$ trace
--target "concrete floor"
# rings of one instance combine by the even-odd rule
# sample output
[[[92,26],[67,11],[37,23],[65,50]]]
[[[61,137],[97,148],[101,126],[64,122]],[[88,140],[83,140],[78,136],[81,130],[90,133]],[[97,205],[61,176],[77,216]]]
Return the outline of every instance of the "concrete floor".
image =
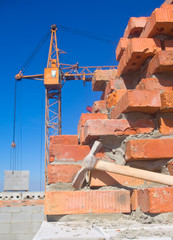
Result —
[[[150,239],[157,240],[173,240],[173,224],[148,224],[134,223],[131,225],[126,226],[126,222],[122,222],[120,226],[114,226],[110,223],[103,224],[99,224],[79,222],[48,222],[44,221],[41,226],[39,230],[33,240],[65,240],[63,239],[70,240],[76,239],[87,240],[91,239],[94,240],[112,240],[116,239],[117,240],[122,239],[124,240],[129,239],[152,240]]]

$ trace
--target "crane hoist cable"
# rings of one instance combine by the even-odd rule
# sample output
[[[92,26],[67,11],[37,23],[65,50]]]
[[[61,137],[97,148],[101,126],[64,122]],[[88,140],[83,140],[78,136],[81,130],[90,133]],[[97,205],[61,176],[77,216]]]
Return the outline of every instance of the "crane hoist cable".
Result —
[[[13,122],[13,128],[12,143],[11,145],[12,149],[10,155],[10,168],[13,168],[14,171],[16,168],[16,145],[15,141],[16,133],[16,114],[17,96],[17,81],[19,81],[15,79],[14,96],[14,105]],[[50,34],[50,30],[41,40],[34,50],[30,56],[25,62],[22,67],[21,70],[22,74],[26,70],[32,61],[33,59],[38,53],[41,48],[48,38]]]
[[[56,25],[59,29],[64,31],[69,32],[73,34],[79,35],[84,37],[89,38],[100,41],[108,43],[114,45],[117,43],[109,38],[111,37],[112,39],[113,37],[114,36],[110,36],[102,34],[91,32],[83,30],[76,29],[69,27],[68,27],[61,25]]]

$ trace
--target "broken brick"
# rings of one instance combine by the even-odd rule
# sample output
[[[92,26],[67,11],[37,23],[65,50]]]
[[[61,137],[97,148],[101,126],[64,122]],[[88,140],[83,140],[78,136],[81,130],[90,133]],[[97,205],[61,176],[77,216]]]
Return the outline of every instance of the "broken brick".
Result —
[[[108,109],[112,107],[113,106],[115,106],[120,99],[125,93],[127,90],[125,89],[120,89],[118,90],[117,90],[113,92],[110,94],[109,95],[106,100],[106,105]]]
[[[148,20],[140,36],[142,38],[149,38],[162,34],[173,35],[173,30],[172,32],[173,26],[172,28],[173,20],[173,13],[172,15],[173,6],[169,4],[164,4],[159,8],[155,9]]]
[[[153,113],[157,111],[158,111],[161,106],[160,96],[160,92],[155,90],[151,91],[141,90],[128,90],[121,98],[111,111],[111,118],[118,118],[121,113],[134,112],[136,111],[148,113]]]
[[[92,108],[92,112],[93,114],[96,113],[107,113],[106,102],[106,100],[98,100],[100,101],[95,101]]]
[[[141,33],[147,22],[148,18],[149,17],[141,17],[135,18],[137,17],[131,17],[129,20],[129,21],[124,33],[124,38],[126,38],[139,37]]]
[[[126,49],[129,41],[129,39],[124,37],[125,38],[120,38],[119,42],[116,49],[116,60],[119,61],[120,61],[121,58],[125,49]]]
[[[104,91],[105,87],[106,87],[106,83],[111,79],[115,79],[116,75],[117,75],[117,71],[116,69],[102,70],[97,69],[94,73],[94,75],[92,79],[92,90],[95,91]]]
[[[144,133],[148,133],[154,130],[155,124],[153,120],[149,119],[137,119],[139,120],[132,121],[125,119],[105,119],[99,120],[88,120],[85,125],[84,128],[84,139],[85,143],[89,142],[98,138],[101,136],[112,136],[127,135],[131,135]]]
[[[130,213],[130,191],[126,190],[119,190],[115,191],[110,191],[53,191],[55,192],[49,191],[45,191],[45,215],[56,215],[73,214],[96,213]]]
[[[112,80],[112,78],[107,84],[105,90],[103,92],[102,96],[102,100],[105,100],[108,94],[109,94],[115,90],[116,90],[115,84],[116,80]]]
[[[158,52],[151,60],[148,65],[146,76],[149,77],[154,74],[159,73],[169,72],[173,72],[173,51],[160,51],[162,52]]]
[[[173,119],[164,118],[160,118],[159,123],[159,131],[163,134],[165,135],[169,134],[173,134]]]
[[[167,138],[169,139],[145,139],[131,140],[127,142],[126,149],[125,158],[126,162],[130,161],[139,160],[151,160],[164,159],[168,159],[173,157],[173,139]]]

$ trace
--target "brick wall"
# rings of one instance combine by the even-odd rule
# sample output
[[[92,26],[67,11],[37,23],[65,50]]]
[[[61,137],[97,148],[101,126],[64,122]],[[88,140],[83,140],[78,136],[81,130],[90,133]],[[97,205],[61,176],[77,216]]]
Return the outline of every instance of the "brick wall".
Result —
[[[135,18],[130,19],[124,32],[124,36],[119,41],[116,51],[116,57],[119,62],[117,69],[105,70],[96,70],[92,80],[92,87],[93,91],[103,91],[101,99],[93,103],[92,113],[82,114],[78,126],[78,136],[56,136],[51,139],[50,148],[50,163],[48,167],[48,173],[47,190],[45,196],[45,211],[46,215],[90,213],[123,212],[130,212],[138,207],[143,211],[152,213],[173,212],[173,207],[171,203],[173,200],[172,187],[166,187],[162,184],[158,186],[150,182],[140,179],[107,172],[96,171],[90,171],[87,181],[88,186],[87,190],[79,191],[73,191],[71,184],[73,179],[80,167],[83,160],[89,152],[95,140],[101,139],[103,146],[95,156],[105,161],[110,161],[115,164],[124,165],[156,172],[163,174],[172,175],[173,155],[172,147],[173,143],[173,50],[173,6],[172,1],[167,1],[152,12],[151,16]],[[112,187],[105,190],[102,189],[104,187]]]

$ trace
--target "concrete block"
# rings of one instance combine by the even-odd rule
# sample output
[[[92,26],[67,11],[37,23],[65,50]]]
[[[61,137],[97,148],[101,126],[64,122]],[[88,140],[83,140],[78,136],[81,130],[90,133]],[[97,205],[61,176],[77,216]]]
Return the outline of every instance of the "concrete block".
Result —
[[[44,212],[44,206],[21,206],[21,212],[33,212],[31,213],[40,212]]]
[[[44,218],[44,212],[39,212],[37,213],[33,213],[32,216],[32,221],[33,223],[38,222],[43,222]]]
[[[41,222],[35,222],[31,223],[30,228],[31,226],[30,231],[32,233],[37,233],[37,232],[41,226],[41,225],[43,221],[43,218]]]
[[[11,233],[21,233],[25,234],[30,233],[31,225],[31,223],[24,223],[26,222],[21,223],[17,222],[19,223],[12,223],[11,226]]]
[[[11,231],[11,224],[9,223],[0,223],[0,236],[2,232],[3,233],[10,233]]]
[[[16,236],[8,233],[2,233],[4,234],[0,234],[0,240],[16,240]]]
[[[45,193],[43,192],[26,192],[22,193],[22,200],[29,199],[44,199],[45,195]]]
[[[18,192],[1,192],[0,195],[0,200],[20,200],[22,195],[22,193]]]
[[[11,213],[11,219],[12,223],[25,223],[23,222],[27,223],[32,221],[32,213],[30,212],[22,212],[18,213]]]
[[[0,223],[10,223],[11,217],[11,213],[0,213]]]
[[[14,237],[15,235],[15,240],[32,240],[33,239],[35,234],[34,233],[30,233],[28,234],[15,234]],[[10,240],[12,240],[11,238]]]
[[[0,213],[16,213],[21,211],[21,207],[0,207]]]
[[[29,190],[29,171],[11,171],[7,170],[5,171],[4,186],[4,191],[25,191]]]

